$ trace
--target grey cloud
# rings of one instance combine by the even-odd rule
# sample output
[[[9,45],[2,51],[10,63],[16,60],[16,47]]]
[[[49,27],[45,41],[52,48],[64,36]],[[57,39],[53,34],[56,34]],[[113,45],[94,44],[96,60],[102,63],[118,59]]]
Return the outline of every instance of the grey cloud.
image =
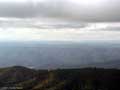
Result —
[[[36,19],[30,20],[32,19],[9,19],[11,20],[7,19],[9,20],[0,20],[0,28],[4,28],[2,29],[6,30],[11,27],[12,28],[26,28],[41,29],[62,29],[67,30],[71,29],[78,30],[94,30],[103,31],[101,30],[106,31],[119,31],[120,29],[120,23],[83,23],[82,22],[80,23],[63,21],[65,22],[57,22],[53,23],[55,22],[49,22],[51,21],[47,22],[47,23],[40,20],[36,21]]]
[[[0,27],[3,28],[7,28],[11,27],[16,28],[14,27],[18,28],[22,27],[23,28],[30,28],[45,29],[61,29],[70,28],[74,28],[74,29],[87,27],[88,24],[86,23],[78,23],[80,24],[71,22],[66,22],[62,23],[64,22],[54,23],[53,22],[51,23],[39,22],[39,19],[38,21],[34,20],[29,20],[31,19],[27,20],[24,19],[14,20],[15,19],[11,20],[7,19],[9,20],[0,20]]]
[[[26,18],[36,18],[40,17],[45,18],[51,18],[64,20],[68,21],[83,22],[100,22],[98,21],[105,22],[115,22],[120,21],[120,9],[119,11],[120,5],[119,7],[120,1],[118,0],[103,0],[104,2],[100,4],[102,5],[96,6],[83,6],[80,4],[76,5],[75,3],[70,2],[70,0],[46,0],[42,2],[40,2],[35,5],[31,2],[28,0],[28,2],[23,4],[12,2],[14,3],[1,3],[0,1],[0,17],[9,17]]]
[[[103,30],[106,31],[104,30],[111,31],[120,31],[120,26],[109,26],[106,28],[101,30]]]
[[[0,17],[11,17],[22,18],[33,17],[35,12],[33,9],[32,4],[31,6],[28,2],[28,4],[24,3],[23,4],[15,3],[0,3]]]

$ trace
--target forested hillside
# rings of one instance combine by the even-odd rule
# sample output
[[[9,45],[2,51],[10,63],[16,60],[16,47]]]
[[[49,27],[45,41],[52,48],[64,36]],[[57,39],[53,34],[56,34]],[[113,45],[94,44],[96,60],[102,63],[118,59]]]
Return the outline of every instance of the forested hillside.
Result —
[[[29,69],[25,67],[17,66],[13,66],[15,67],[1,68],[0,71],[0,88],[1,90],[3,89],[7,90],[14,89],[27,89],[32,90],[36,89],[41,90],[119,90],[120,88],[120,70],[114,69],[91,68],[75,69],[66,69],[48,70],[39,70]]]

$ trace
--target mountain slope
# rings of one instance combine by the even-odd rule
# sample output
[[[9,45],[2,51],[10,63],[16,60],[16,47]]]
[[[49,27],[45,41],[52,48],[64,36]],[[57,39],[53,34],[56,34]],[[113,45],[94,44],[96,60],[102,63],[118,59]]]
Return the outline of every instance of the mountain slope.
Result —
[[[30,69],[25,67],[17,66],[13,66],[15,67],[1,68],[0,71],[0,89],[6,88],[5,90],[12,88],[16,88],[29,90],[33,90],[35,89],[40,90],[120,90],[120,70],[114,69],[91,68],[75,69],[62,69],[47,71],[49,70],[38,70]]]

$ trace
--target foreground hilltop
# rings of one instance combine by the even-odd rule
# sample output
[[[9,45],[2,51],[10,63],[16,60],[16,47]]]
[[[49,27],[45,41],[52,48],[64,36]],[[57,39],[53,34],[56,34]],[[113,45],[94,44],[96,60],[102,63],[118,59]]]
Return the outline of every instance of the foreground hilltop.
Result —
[[[49,70],[38,70],[30,69],[25,67],[17,66],[13,66],[15,67],[1,68],[0,71],[0,90],[5,89],[3,90],[18,89],[27,89],[32,90],[36,89],[41,90],[120,90],[120,70],[114,69],[91,68],[77,69],[62,69],[47,71]]]

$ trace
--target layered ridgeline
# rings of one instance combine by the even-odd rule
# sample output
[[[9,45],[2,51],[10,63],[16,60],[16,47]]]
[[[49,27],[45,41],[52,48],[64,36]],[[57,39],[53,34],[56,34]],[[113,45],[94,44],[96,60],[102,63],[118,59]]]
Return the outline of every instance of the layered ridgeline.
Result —
[[[113,41],[103,42],[91,42],[85,41],[87,42],[0,42],[0,67],[16,66],[25,66],[33,68],[39,68],[43,69],[52,68],[74,68],[87,67],[114,68],[120,68],[120,43],[116,41],[112,42]]]
[[[120,70],[116,69],[112,69],[92,68],[74,69],[66,69],[48,70],[38,70],[30,69],[25,67],[17,66],[13,66],[15,67],[1,68],[0,71],[0,90],[20,89],[27,90],[35,90],[33,89],[42,90],[120,90]]]

